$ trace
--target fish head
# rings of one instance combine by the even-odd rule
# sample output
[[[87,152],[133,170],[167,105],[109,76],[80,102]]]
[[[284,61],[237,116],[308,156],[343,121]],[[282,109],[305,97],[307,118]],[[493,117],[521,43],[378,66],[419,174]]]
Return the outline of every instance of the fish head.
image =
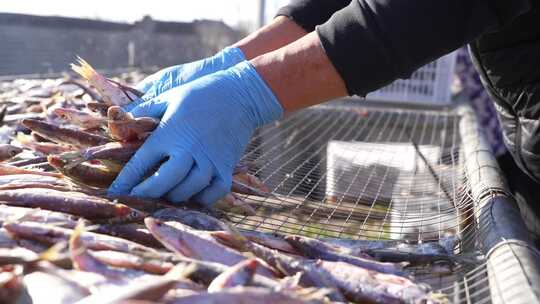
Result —
[[[71,109],[61,108],[55,108],[52,112],[60,118],[67,120],[71,118],[72,112],[69,110]]]
[[[117,204],[116,207],[116,212],[117,216],[121,218],[125,222],[132,222],[139,221],[145,218],[146,214],[146,213],[140,211],[121,204]]]
[[[144,219],[145,225],[152,235],[159,241],[168,249],[181,254],[187,257],[193,257],[194,255],[182,237],[183,231],[177,229],[161,220],[151,217],[147,217]]]
[[[48,163],[53,167],[59,170],[63,169],[67,164],[67,161],[57,155],[49,155],[47,158]]]
[[[259,260],[255,258],[252,258],[242,262],[240,263],[243,263],[242,268],[246,273],[252,276],[255,272],[257,268],[260,264],[260,262]]]
[[[107,112],[107,116],[109,120],[117,121],[134,120],[133,116],[129,113],[124,111],[120,106],[112,106],[110,107],[109,107]]]
[[[22,152],[23,150],[22,148],[15,146],[9,145],[6,149],[8,154],[12,157],[13,157]]]
[[[104,116],[108,114],[107,113],[109,107],[107,104],[98,102],[88,102],[86,105],[89,110],[93,112],[99,113]]]

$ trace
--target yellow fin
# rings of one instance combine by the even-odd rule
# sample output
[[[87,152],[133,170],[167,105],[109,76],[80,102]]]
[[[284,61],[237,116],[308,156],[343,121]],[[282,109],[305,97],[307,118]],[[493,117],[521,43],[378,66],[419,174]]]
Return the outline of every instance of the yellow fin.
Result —
[[[97,75],[97,73],[93,67],[87,62],[83,59],[81,57],[77,56],[77,64],[71,64],[71,69],[87,80],[91,79]]]

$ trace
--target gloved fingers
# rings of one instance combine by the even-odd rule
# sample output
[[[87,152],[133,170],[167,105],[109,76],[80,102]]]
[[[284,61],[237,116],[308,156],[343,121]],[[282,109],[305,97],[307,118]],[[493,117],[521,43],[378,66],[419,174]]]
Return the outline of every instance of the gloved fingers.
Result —
[[[109,194],[118,195],[122,195],[129,194],[133,188],[143,180],[144,176],[160,162],[164,154],[158,152],[152,145],[151,141],[147,141],[133,156],[125,166],[109,188]]]
[[[193,168],[185,179],[175,186],[166,196],[169,201],[177,203],[186,201],[194,195],[202,190],[207,187],[212,179],[212,166],[209,160],[202,160],[201,161],[197,161]]]
[[[136,89],[137,89],[146,94],[150,95],[150,99],[164,92],[181,84],[182,83],[178,83],[177,79],[179,71],[181,71],[184,65],[175,65],[163,69],[147,77],[140,82],[136,85]]]
[[[161,119],[167,108],[167,104],[159,100],[154,99],[152,100],[143,102],[137,105],[129,112],[136,118],[141,117],[153,117],[151,118]]]
[[[195,201],[206,206],[211,206],[230,192],[231,186],[231,181],[225,181],[218,177],[217,177],[212,180],[211,184],[193,197]]]
[[[160,78],[162,73],[162,69],[148,76],[138,83],[134,88],[144,93],[147,93],[154,85]]]
[[[170,156],[168,160],[162,164],[157,171],[131,191],[131,195],[135,196],[153,198],[158,198],[163,196],[172,189],[175,185],[184,180],[192,168],[194,163],[194,161],[191,155],[184,152],[183,152]]]
[[[129,112],[134,108],[144,102],[148,101],[149,100],[145,98],[146,95],[142,96],[144,97],[138,98],[130,103],[121,107],[123,111],[128,112]]]

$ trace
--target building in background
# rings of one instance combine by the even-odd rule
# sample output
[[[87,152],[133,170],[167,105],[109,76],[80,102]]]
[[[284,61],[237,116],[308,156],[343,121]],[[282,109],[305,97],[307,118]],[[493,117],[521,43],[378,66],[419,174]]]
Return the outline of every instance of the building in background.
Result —
[[[133,66],[146,68],[153,67],[163,67],[191,61],[211,55],[238,40],[243,35],[238,31],[233,29],[221,21],[199,20],[192,22],[162,22],[146,17],[136,23],[122,23],[85,19],[0,13],[0,40],[2,44],[0,51],[0,75],[38,74],[62,72],[68,69],[70,64],[78,55],[88,60],[95,68],[112,69]]]

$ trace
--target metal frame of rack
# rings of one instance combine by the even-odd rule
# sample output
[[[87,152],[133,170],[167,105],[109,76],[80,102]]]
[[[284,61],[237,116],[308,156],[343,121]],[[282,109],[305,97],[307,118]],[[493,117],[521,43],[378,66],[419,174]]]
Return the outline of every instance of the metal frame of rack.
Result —
[[[451,301],[457,303],[532,303],[540,301],[540,256],[527,237],[527,231],[493,156],[487,146],[471,109],[466,106],[439,108],[420,106],[411,107],[365,103],[353,98],[312,108],[292,114],[284,120],[257,131],[242,160],[253,164],[252,172],[268,185],[274,195],[269,197],[244,196],[245,200],[253,206],[258,213],[253,216],[228,215],[228,219],[243,229],[292,234],[302,234],[318,238],[333,237],[356,239],[395,239],[411,242],[436,241],[450,234],[457,234],[460,240],[455,248],[455,254],[465,258],[474,258],[475,262],[459,263],[449,271],[439,272],[432,267],[410,269],[416,278],[447,294]]]

